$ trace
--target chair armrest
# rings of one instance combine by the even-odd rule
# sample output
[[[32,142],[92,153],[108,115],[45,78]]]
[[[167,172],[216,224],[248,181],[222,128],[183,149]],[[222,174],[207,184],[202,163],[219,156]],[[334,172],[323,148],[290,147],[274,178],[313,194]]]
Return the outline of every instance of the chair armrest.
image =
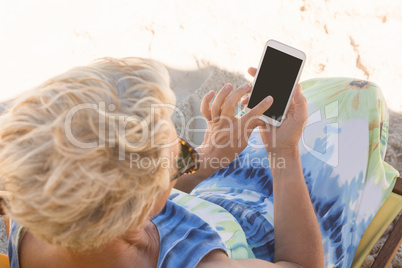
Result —
[[[398,194],[401,195],[402,195],[402,178],[400,177],[398,177],[394,186],[393,191],[393,192]]]
[[[383,246],[379,252],[375,260],[372,265],[372,268],[380,268],[389,266],[397,251],[402,242],[402,217],[400,217],[397,222],[396,222],[392,231],[389,235]],[[395,193],[402,196],[402,178],[398,177],[394,186],[393,191]]]
[[[402,218],[401,216],[395,224],[394,228],[387,239],[377,256],[374,262],[373,263],[372,268],[376,268],[389,267],[390,264],[398,249],[402,242]]]

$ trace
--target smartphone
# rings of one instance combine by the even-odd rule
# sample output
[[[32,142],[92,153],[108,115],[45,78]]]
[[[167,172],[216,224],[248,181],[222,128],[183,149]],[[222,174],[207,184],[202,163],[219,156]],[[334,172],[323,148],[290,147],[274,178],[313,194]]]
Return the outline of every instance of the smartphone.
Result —
[[[250,98],[246,109],[252,109],[270,94],[274,100],[272,106],[259,118],[265,122],[275,126],[280,126],[284,120],[293,95],[293,92],[298,82],[305,62],[306,54],[299,50],[274,40],[269,40],[266,44],[253,84]]]

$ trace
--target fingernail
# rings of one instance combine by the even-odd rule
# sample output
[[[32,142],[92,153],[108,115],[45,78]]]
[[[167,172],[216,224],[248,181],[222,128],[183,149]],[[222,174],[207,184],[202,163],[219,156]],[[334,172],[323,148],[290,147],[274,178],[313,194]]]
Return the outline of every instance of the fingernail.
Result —
[[[225,90],[229,89],[231,86],[230,82],[229,84],[228,82],[224,87]]]
[[[269,96],[265,98],[265,102],[268,103],[269,103],[273,100],[272,96]]]
[[[243,89],[246,89],[250,87],[250,84],[248,83],[244,84],[239,88]]]
[[[212,95],[214,91],[213,92],[212,90],[208,92],[207,95],[207,96],[211,96]]]

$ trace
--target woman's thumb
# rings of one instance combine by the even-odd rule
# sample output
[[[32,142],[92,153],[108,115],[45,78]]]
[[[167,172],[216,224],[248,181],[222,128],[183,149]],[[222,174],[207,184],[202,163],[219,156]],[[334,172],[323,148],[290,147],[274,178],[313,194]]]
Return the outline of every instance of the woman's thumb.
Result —
[[[301,84],[297,84],[296,89],[295,87],[294,98],[295,104],[296,106],[303,105],[308,101],[306,99],[302,92],[302,88]]]

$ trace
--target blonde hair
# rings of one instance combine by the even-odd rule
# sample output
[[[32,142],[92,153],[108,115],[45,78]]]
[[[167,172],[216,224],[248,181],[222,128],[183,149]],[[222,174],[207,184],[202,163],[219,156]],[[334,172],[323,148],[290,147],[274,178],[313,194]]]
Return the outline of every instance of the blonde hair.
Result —
[[[130,164],[130,154],[134,152],[142,158],[156,159],[168,155],[167,148],[152,146],[151,140],[157,144],[168,144],[171,110],[163,107],[154,110],[151,116],[151,106],[161,104],[175,104],[175,97],[169,86],[169,76],[166,69],[160,64],[152,60],[140,58],[126,58],[122,59],[104,58],[84,67],[77,67],[47,81],[38,87],[25,93],[15,100],[10,107],[0,118],[0,175],[2,186],[9,194],[5,199],[5,211],[13,219],[39,238],[51,244],[75,250],[83,250],[94,249],[124,234],[130,227],[143,228],[155,203],[169,187],[169,171],[161,167],[140,167]],[[86,148],[76,147],[66,133],[69,129],[76,140],[84,144],[96,142],[97,146]],[[142,138],[145,133],[147,139],[137,146],[131,144]],[[78,105],[84,106],[71,117],[71,110]],[[136,119],[125,123],[120,119],[131,117]],[[71,124],[66,123],[71,118]]]

